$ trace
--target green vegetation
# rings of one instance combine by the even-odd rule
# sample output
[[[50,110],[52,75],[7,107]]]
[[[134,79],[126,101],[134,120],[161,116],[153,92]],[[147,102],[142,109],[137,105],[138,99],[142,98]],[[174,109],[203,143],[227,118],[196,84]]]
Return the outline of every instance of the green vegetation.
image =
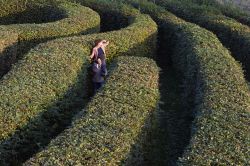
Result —
[[[225,49],[214,34],[194,24],[185,22],[177,17],[152,3],[143,2],[139,4],[142,11],[151,15],[161,27],[169,48],[172,53],[173,66],[183,75],[183,103],[187,110],[195,119],[193,124],[190,143],[185,152],[184,156],[179,161],[179,165],[205,165],[222,164],[229,165],[233,163],[237,165],[243,165],[248,163],[248,159],[249,127],[248,125],[250,100],[249,91],[241,67],[230,55],[229,51]],[[136,1],[132,2],[136,5]]]
[[[180,2],[173,0],[170,2],[166,0],[156,0],[157,4],[161,4],[163,6],[168,10],[174,13],[178,16],[187,20],[188,21],[193,22],[215,33],[224,45],[229,48],[233,55],[236,60],[241,62],[246,73],[245,74],[247,79],[250,79],[250,50],[249,51],[250,45],[250,28],[247,26],[241,24],[233,19],[226,17],[226,16],[214,14],[209,12],[203,11],[203,9],[189,3],[189,5],[180,3]]]
[[[25,55],[23,59],[16,63],[12,69],[2,79],[0,83],[0,120],[1,118],[0,127],[1,155],[0,159],[3,164],[9,160],[9,154],[15,154],[19,150],[23,151],[33,149],[30,147],[37,147],[36,142],[42,142],[52,133],[57,129],[57,121],[61,121],[68,114],[72,115],[72,101],[79,100],[84,105],[82,98],[86,97],[86,92],[88,88],[85,81],[87,68],[89,63],[88,56],[90,52],[91,44],[96,38],[105,38],[111,42],[108,52],[108,62],[115,57],[123,54],[137,56],[152,56],[155,51],[156,37],[157,29],[156,25],[149,16],[139,14],[138,11],[127,6],[122,5],[117,8],[112,8],[103,4],[102,10],[108,9],[121,14],[125,12],[124,17],[129,18],[129,26],[119,31],[75,37],[63,38],[40,44]],[[20,148],[31,140],[37,140],[34,144]],[[80,94],[73,88],[81,86]],[[73,92],[70,91],[72,88]]]
[[[216,11],[217,12],[219,11],[224,15],[235,19],[243,24],[250,26],[250,13],[248,13],[239,8],[238,8],[233,5],[229,3],[227,3],[223,4],[223,5],[216,0],[178,0],[181,1],[183,3],[187,3],[187,6],[190,2],[194,3],[192,5],[196,6],[201,5],[198,7],[203,7],[205,11],[207,8],[211,8],[213,9],[212,12]]]
[[[18,42],[13,43],[13,42],[5,43],[5,49],[1,50],[0,77],[8,71],[13,63],[22,58],[23,54],[27,53],[29,49],[33,47],[37,44],[48,40],[57,37],[67,36],[80,33],[85,34],[89,33],[98,32],[100,28],[100,18],[98,14],[92,10],[88,8],[68,2],[62,2],[52,6],[56,4],[40,5],[31,3],[27,3],[25,9],[23,6],[22,10],[26,10],[29,12],[28,8],[33,9],[34,14],[30,14],[26,12],[26,16],[24,18],[20,17],[20,19],[18,12],[16,18],[11,19],[23,20],[22,19],[26,20],[30,19],[32,20],[40,18],[32,18],[32,15],[38,17],[42,17],[46,22],[46,18],[43,18],[44,14],[39,13],[40,8],[46,8],[50,7],[56,14],[56,11],[62,11],[64,19],[48,23],[36,24],[21,24],[1,25],[0,30],[3,31],[6,29],[13,32],[17,33],[18,38]],[[10,8],[14,12],[16,8],[21,8],[21,2],[13,2],[13,6],[9,7],[10,12],[9,10],[8,14],[11,15]],[[6,6],[1,6],[0,11],[4,11],[6,8]],[[50,15],[51,18],[55,17],[59,17],[56,15]],[[13,52],[13,46],[17,51]],[[3,19],[2,22],[7,19]],[[9,17],[8,21],[11,20]],[[88,17],[91,16],[91,19]],[[46,10],[42,12],[46,12]],[[10,35],[10,37],[14,35]]]
[[[131,148],[135,142],[144,142],[144,140],[138,140],[138,136],[142,134],[143,128],[147,128],[146,133],[150,124],[144,124],[152,118],[158,102],[158,68],[156,64],[153,60],[147,58],[133,57],[119,57],[112,65],[113,69],[111,75],[108,79],[102,91],[93,98],[88,105],[75,119],[72,125],[55,139],[42,151],[37,154],[23,165],[27,165],[107,165],[118,165],[120,164],[129,165],[141,162],[139,156],[143,156],[143,151],[139,151],[138,143],[135,145],[137,149],[133,155],[130,154]],[[133,156],[136,156],[135,160],[133,160]]]
[[[0,2],[0,72],[4,76],[0,81],[0,165],[139,165],[247,165],[249,161],[249,136],[250,101],[249,84],[243,76],[246,69],[246,77],[250,80],[250,29],[247,25],[249,17],[232,9],[232,13],[224,7],[217,5],[216,1],[200,0],[111,0],[6,0]],[[110,74],[104,87],[94,97],[90,98],[91,84],[88,71],[90,50],[95,39],[105,39],[111,41],[106,51]],[[162,69],[158,69],[154,58]],[[157,47],[159,56],[155,56]],[[103,33],[91,34],[99,31]],[[170,12],[177,14],[180,18]]]
[[[13,32],[6,29],[5,30],[1,29],[3,30],[0,33],[0,76],[1,76],[5,73],[7,68],[10,66],[13,59],[16,59],[15,55],[17,55],[17,50],[18,50],[17,46],[18,40],[18,34]]]
[[[2,27],[10,29],[19,33],[19,40],[21,41],[25,40],[25,41],[29,40],[40,39],[50,38],[82,33],[86,34],[92,32],[97,32],[99,29],[100,20],[99,15],[92,10],[88,8],[69,2],[64,2],[59,3],[55,6],[51,5],[48,7],[52,7],[55,11],[61,12],[64,18],[57,21],[47,23],[37,24],[24,24],[4,25],[0,26],[0,30]],[[38,10],[37,12],[43,8],[40,7],[47,7],[46,5],[42,5],[38,6],[37,4],[33,5],[32,4],[25,9],[29,11],[29,8],[35,8],[32,10]],[[30,20],[32,18],[32,14],[30,14]],[[90,15],[92,19],[87,19]],[[25,20],[29,19],[27,15]],[[41,15],[35,17],[43,17]],[[55,17],[59,17],[56,14]],[[15,5],[12,9],[14,10]],[[38,19],[40,18],[35,18]]]

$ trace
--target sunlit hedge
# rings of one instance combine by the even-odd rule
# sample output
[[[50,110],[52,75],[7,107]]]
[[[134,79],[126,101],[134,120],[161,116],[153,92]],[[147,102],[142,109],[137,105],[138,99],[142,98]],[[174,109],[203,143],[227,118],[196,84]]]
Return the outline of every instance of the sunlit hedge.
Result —
[[[250,100],[249,91],[241,67],[230,55],[229,51],[225,49],[214,34],[194,24],[186,22],[152,3],[143,2],[140,6],[141,11],[149,14],[155,19],[162,30],[165,40],[166,46],[172,53],[172,59],[174,67],[183,75],[183,87],[184,91],[183,96],[183,102],[187,104],[187,110],[193,115],[195,119],[193,123],[191,139],[189,146],[187,147],[183,156],[178,162],[179,165],[247,165],[249,161],[248,149],[249,141],[249,116]],[[132,1],[135,6],[139,4]]]
[[[142,155],[143,151],[136,151],[132,154],[133,144],[136,149],[140,146],[139,142],[143,142],[144,137],[140,137],[145,128],[148,129],[148,124],[147,123],[154,113],[155,112],[159,96],[158,89],[158,68],[155,62],[151,59],[139,57],[120,57],[112,65],[112,74],[108,79],[102,91],[95,96],[88,105],[75,119],[72,125],[57,137],[43,150],[27,161],[24,165],[111,165],[117,165],[131,162],[132,155],[137,156],[135,163],[136,162],[140,163],[138,156]]]
[[[6,67],[7,69],[9,65],[10,67],[10,62],[14,60],[12,59],[16,59],[15,55],[17,55],[17,53],[18,47],[17,49],[18,41],[18,34],[13,32],[6,29],[0,32],[0,76],[2,76],[6,71]]]
[[[20,14],[19,8],[23,8],[22,9],[24,13],[27,9],[26,16],[29,12],[28,7],[34,10],[32,15],[43,18],[46,22],[45,14],[39,13],[40,8],[49,8],[57,14],[53,15],[50,15],[50,17],[54,18],[58,17],[56,10],[63,12],[63,19],[47,23],[35,24],[28,23],[22,24],[0,25],[0,30],[3,34],[7,28],[9,32],[4,36],[8,37],[0,40],[9,40],[13,37],[12,32],[17,36],[15,43],[11,42],[7,43],[6,41],[4,48],[1,52],[0,67],[0,77],[8,71],[13,63],[14,63],[19,59],[32,47],[41,42],[58,37],[67,36],[80,33],[83,34],[99,32],[100,26],[100,18],[98,14],[89,8],[83,6],[68,2],[64,2],[60,1],[60,3],[54,4],[49,3],[45,5],[40,4],[31,2],[23,4],[22,1],[18,2],[14,1],[12,2],[8,2],[5,7],[0,4],[0,13],[6,9],[7,7],[12,8],[12,13],[9,11],[8,15],[10,15],[17,12],[17,17],[19,12]],[[27,15],[24,19],[29,19]],[[15,46],[16,51],[12,51]],[[3,18],[7,20],[12,18]],[[16,11],[16,7],[18,10]]]
[[[212,12],[208,13],[198,6],[191,3],[183,4],[175,0],[169,2],[166,0],[156,0],[157,4],[163,6],[170,11],[174,13],[178,16],[187,20],[195,23],[215,33],[222,42],[226,47],[230,48],[235,59],[241,62],[243,66],[246,71],[246,78],[250,79],[250,42],[250,29],[247,25],[243,25],[231,18],[218,14],[213,14]]]
[[[0,29],[5,28],[15,31],[19,33],[19,40],[21,41],[25,40],[26,41],[42,39],[57,37],[61,36],[65,36],[73,34],[84,33],[86,34],[90,32],[98,32],[100,24],[100,19],[97,13],[90,9],[74,3],[63,1],[61,1],[55,4],[46,4],[43,6],[42,4],[30,3],[32,2],[26,4],[24,10],[29,10],[29,8],[34,8],[38,10],[43,7],[52,7],[56,10],[60,11],[63,16],[63,18],[59,20],[53,22],[37,24],[24,24],[4,25],[0,26]],[[9,13],[9,15],[15,13],[15,9],[20,7],[22,3],[16,2],[12,6],[13,13]],[[0,8],[0,12],[6,8],[2,7],[4,8]],[[59,17],[58,15],[53,17]],[[43,16],[38,16],[41,17]]]
[[[241,23],[246,25],[250,26],[250,15],[243,10],[238,7],[237,7],[230,3],[226,3],[222,4],[217,1],[219,0],[178,0],[183,4],[187,5],[188,6],[192,5],[196,7],[197,8],[201,8],[204,10],[202,11],[207,11],[211,12],[215,14],[219,14],[218,13],[235,19]],[[172,1],[176,1],[174,0],[168,0],[169,2]],[[191,4],[189,3],[192,2]]]
[[[67,114],[74,110],[74,105],[70,102],[78,100],[81,101],[86,95],[87,88],[85,82],[86,72],[89,62],[88,58],[92,44],[95,39],[101,38],[111,41],[107,51],[107,58],[109,62],[113,57],[122,55],[143,56],[150,56],[154,55],[156,44],[157,27],[154,21],[148,15],[142,15],[136,10],[128,6],[121,5],[113,7],[109,2],[109,6],[106,4],[101,5],[104,11],[108,9],[124,15],[129,22],[129,26],[121,30],[91,35],[63,38],[44,43],[39,45],[30,51],[24,58],[14,65],[13,69],[7,74],[3,78],[0,83],[0,140],[1,144],[0,149],[0,161],[3,163],[8,161],[9,154],[15,154],[17,149],[25,152],[25,147],[27,150],[38,148],[37,142],[41,142],[57,129],[57,119],[59,122],[61,118],[65,118],[63,114]],[[80,92],[76,91],[70,92],[75,87],[80,87]],[[28,142],[34,142],[34,145],[24,146]]]

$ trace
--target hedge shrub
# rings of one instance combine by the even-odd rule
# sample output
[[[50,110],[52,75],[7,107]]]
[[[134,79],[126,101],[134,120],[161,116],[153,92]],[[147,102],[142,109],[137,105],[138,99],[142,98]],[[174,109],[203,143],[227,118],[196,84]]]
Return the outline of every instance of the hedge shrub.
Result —
[[[187,111],[194,115],[195,120],[193,121],[191,140],[189,145],[186,149],[183,157],[179,159],[178,164],[181,165],[247,165],[249,162],[249,150],[248,146],[250,141],[249,132],[249,116],[250,100],[249,91],[240,64],[235,61],[230,55],[229,51],[225,49],[214,34],[194,24],[185,22],[172,14],[151,3],[142,2],[140,5],[141,10],[151,15],[157,22],[160,27],[164,29],[165,42],[168,46],[172,53],[172,59],[174,67],[183,75],[183,98],[188,107]],[[137,1],[132,1],[135,5]]]
[[[10,62],[13,61],[11,58],[17,58],[13,55],[17,55],[18,36],[18,34],[13,32],[6,29],[0,32],[0,76],[4,74],[6,71],[7,66],[10,66]]]
[[[28,1],[22,0],[3,0],[5,1],[0,1],[0,7],[1,11],[0,13],[0,17],[4,17],[10,14],[10,13],[14,13],[14,12],[16,13],[24,11],[26,7],[26,2]],[[14,9],[16,10],[13,10]]]
[[[13,63],[14,63],[19,59],[31,48],[40,42],[43,42],[49,39],[54,39],[52,38],[58,37],[67,36],[79,33],[87,34],[88,33],[98,32],[100,28],[100,18],[98,14],[92,10],[86,7],[72,3],[68,2],[58,2],[57,6],[49,5],[51,4],[41,5],[30,3],[25,5],[38,10],[40,9],[38,8],[45,7],[45,8],[49,7],[53,9],[56,8],[63,11],[65,15],[64,19],[53,22],[40,24],[24,24],[0,25],[0,31],[5,31],[5,29],[9,29],[8,30],[18,34],[18,40],[15,44],[11,42],[6,45],[6,50],[3,50],[1,56],[5,59],[0,59],[0,77],[8,71]],[[12,9],[13,13],[15,8],[21,8],[22,4],[21,1],[13,4]],[[14,52],[8,50],[13,48],[11,47],[14,47],[18,50]],[[2,5],[0,11],[5,9]],[[40,13],[40,17],[43,17],[44,15]],[[59,17],[54,15],[53,17]],[[28,10],[23,7],[23,9]],[[37,15],[37,13],[32,15]],[[88,18],[91,16],[91,19]],[[11,33],[5,34],[7,35]]]
[[[203,12],[203,9],[189,3],[189,5],[180,3],[176,0],[169,2],[165,0],[157,0],[156,3],[167,8],[166,9],[174,13],[178,16],[187,20],[195,23],[215,33],[222,42],[226,47],[230,48],[235,59],[239,61],[243,64],[244,70],[246,70],[246,75],[247,79],[250,79],[250,41],[250,28],[247,26],[241,24],[233,19],[226,17],[226,16],[209,13]]]
[[[155,53],[156,42],[157,26],[149,16],[143,15],[130,7],[122,5],[118,8],[100,4],[103,8],[115,11],[124,15],[129,21],[129,26],[118,31],[76,37],[63,38],[44,43],[39,45],[33,49],[21,60],[13,66],[12,70],[7,74],[3,78],[0,82],[0,140],[1,144],[0,149],[0,162],[4,163],[8,161],[9,154],[14,155],[19,151],[23,151],[37,148],[38,144],[48,137],[53,133],[61,118],[64,119],[64,114],[70,114],[74,111],[71,102],[77,100],[81,101],[86,95],[87,88],[85,83],[86,69],[89,63],[88,58],[92,42],[98,38],[103,38],[109,40],[110,44],[107,51],[108,61],[115,57],[123,54],[137,56],[151,56]],[[69,91],[75,87],[81,87],[81,92]],[[34,140],[34,144],[24,147],[23,145]],[[65,95],[67,98],[65,102]]]
[[[138,138],[145,127],[147,127],[147,123],[156,108],[159,96],[158,89],[158,68],[155,62],[151,59],[139,57],[124,57],[118,57],[113,66],[113,71],[111,75],[108,79],[102,91],[97,94],[83,111],[76,117],[71,126],[57,137],[43,150],[27,161],[24,165],[116,165],[128,163],[132,146],[138,142],[143,142],[143,138]],[[142,152],[138,150],[134,156],[140,156]]]
[[[182,4],[185,3],[185,5],[190,6],[190,2],[192,2],[191,6],[192,5],[195,6],[198,8],[203,8],[204,10],[211,9],[212,9],[211,12],[214,13],[214,10],[217,14],[219,10],[219,12],[224,15],[235,19],[241,23],[246,25],[250,26],[250,16],[248,13],[241,9],[230,3],[221,4],[216,0],[178,0],[182,2]],[[167,0],[170,1],[172,0]]]
[[[74,3],[64,1],[60,1],[55,5],[57,6],[46,4],[44,6],[41,4],[36,4],[31,3],[26,4],[25,10],[29,10],[29,8],[34,8],[38,10],[42,7],[46,8],[47,7],[52,7],[57,10],[62,12],[64,18],[60,20],[48,23],[36,24],[24,24],[4,25],[0,26],[0,29],[5,28],[15,31],[19,33],[19,41],[28,41],[36,39],[36,40],[41,39],[50,38],[75,34],[82,33],[86,34],[90,32],[96,32],[99,30],[100,22],[100,18],[97,13],[90,9]],[[20,4],[18,1],[17,4],[13,5],[11,9],[15,11],[15,8],[18,8]],[[4,10],[4,7],[2,10],[0,7],[0,11]],[[56,14],[55,17],[59,17]],[[87,18],[91,17],[91,19]]]

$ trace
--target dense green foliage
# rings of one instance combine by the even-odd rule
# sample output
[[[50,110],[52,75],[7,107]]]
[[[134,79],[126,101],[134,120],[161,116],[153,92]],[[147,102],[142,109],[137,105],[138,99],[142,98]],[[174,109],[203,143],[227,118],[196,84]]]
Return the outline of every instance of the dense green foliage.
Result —
[[[152,118],[158,102],[158,68],[155,62],[151,59],[138,57],[120,57],[112,65],[113,69],[111,75],[108,79],[102,91],[97,94],[90,102],[86,108],[75,119],[72,125],[51,142],[45,149],[37,154],[23,165],[112,165],[118,165],[122,163],[129,165],[137,163],[140,163],[138,156],[143,155],[143,151],[139,151],[139,146],[137,151],[133,155],[137,157],[134,162],[130,153],[132,145],[136,142],[143,142],[144,137],[138,138],[142,133],[143,128],[147,127],[146,133],[148,130],[149,124],[144,124]]]
[[[163,41],[172,53],[173,66],[183,75],[183,90],[184,88],[183,100],[187,110],[194,115],[195,119],[192,129],[192,136],[190,144],[187,148],[183,157],[179,161],[179,165],[212,165],[216,164],[229,165],[233,164],[240,165],[244,165],[248,163],[249,126],[248,127],[250,100],[249,91],[241,67],[230,55],[229,51],[225,49],[214,34],[194,24],[185,22],[172,14],[151,3],[143,2],[140,6],[141,10],[151,15],[157,22],[159,26],[163,29],[162,32],[165,37],[165,41]],[[136,5],[135,1],[131,1]]]
[[[13,59],[16,59],[17,52],[18,34],[11,31],[7,30],[7,27],[6,29],[1,31],[0,34],[0,76],[4,74],[5,73],[7,68],[10,66]]]
[[[99,15],[92,10],[83,6],[68,2],[63,1],[55,5],[51,4],[50,7],[52,7],[56,10],[63,12],[63,19],[49,23],[37,24],[24,24],[8,25],[4,25],[0,26],[0,29],[5,28],[10,29],[19,33],[19,41],[28,40],[50,38],[69,35],[73,34],[84,33],[86,34],[92,31],[96,32],[99,28],[100,20]],[[38,10],[40,6],[43,7],[42,5],[38,6],[38,4],[34,5],[27,5],[26,11],[28,7],[33,7]],[[18,8],[20,4],[19,2],[11,9],[14,10],[18,5]],[[92,19],[87,19],[90,15]],[[1,11],[5,9],[0,9]],[[57,17],[59,16],[54,16]]]
[[[158,43],[164,47],[166,55],[161,58],[163,64],[168,65],[172,63],[173,67],[178,71],[182,84],[182,106],[185,112],[183,116],[190,114],[188,121],[194,120],[192,124],[190,143],[185,149],[183,156],[178,159],[178,165],[247,165],[249,161],[249,117],[250,99],[249,88],[244,77],[242,66],[234,59],[241,61],[250,80],[250,38],[249,17],[232,9],[232,13],[222,7],[216,8],[215,1],[201,0],[151,0],[164,7],[159,6],[146,0],[68,0],[69,2],[62,0],[6,0],[0,2],[0,22],[5,25],[0,25],[0,74],[4,73],[12,65],[12,69],[0,81],[0,165],[18,165],[29,159],[24,165],[140,165],[145,153],[142,144],[150,144],[147,139],[147,135],[150,131],[159,97],[158,90],[158,68],[153,60],[145,57],[153,58],[156,50],[157,25],[148,15],[144,15],[124,2],[131,4],[142,12],[148,14],[157,22],[159,30]],[[88,92],[90,88],[87,71],[89,64],[88,56],[95,39],[104,39],[109,40],[110,44],[107,49],[107,60],[110,65],[111,73],[104,88],[95,96],[90,101],[85,109],[81,110],[89,100]],[[27,52],[22,59],[13,65],[18,55]],[[189,21],[197,24],[189,23],[167,11],[168,10]],[[230,48],[235,58],[231,56],[229,51],[221,44],[219,38],[225,46]],[[246,24],[245,26],[226,16],[230,16]],[[67,130],[63,130],[72,120],[72,124]],[[87,34],[97,32],[101,29],[103,33],[97,34]],[[54,17],[48,17],[54,9]],[[37,20],[39,24],[28,24]],[[73,120],[71,119],[78,111],[79,113]],[[46,41],[29,50],[34,45]],[[79,36],[65,37],[75,34]],[[213,31],[218,37],[207,30]],[[100,17],[102,21],[100,26]]]
[[[5,1],[0,1],[0,7],[1,11],[0,13],[0,17],[3,17],[9,15],[10,13],[17,12],[15,13],[20,12],[25,10],[26,2],[23,0],[3,0]],[[16,10],[13,10],[14,9]]]
[[[33,15],[38,17],[42,17],[45,15],[39,12],[40,6],[45,7],[49,7],[53,9],[56,8],[64,13],[64,19],[48,23],[36,24],[21,24],[1,25],[0,30],[3,31],[7,29],[18,34],[18,42],[8,42],[10,43],[5,42],[5,46],[3,50],[1,50],[0,73],[0,77],[8,71],[13,63],[14,63],[19,59],[33,46],[40,42],[57,37],[67,36],[80,33],[85,34],[89,33],[98,32],[100,28],[100,18],[98,14],[91,9],[78,5],[68,2],[60,2],[53,7],[54,4],[40,5],[31,3],[26,4],[27,8],[34,8]],[[20,8],[21,2],[17,2],[11,7],[14,12],[16,7]],[[4,6],[0,6],[0,11],[2,11],[6,8]],[[56,15],[50,15],[50,17],[59,17]],[[15,47],[17,51],[13,52],[13,47]],[[29,13],[28,14],[24,19],[28,19]],[[11,38],[12,35],[8,36]],[[91,19],[88,17],[91,16]]]
[[[235,19],[243,24],[250,26],[250,17],[249,13],[247,13],[229,3],[223,4],[225,5],[220,4],[217,0],[178,0],[181,1],[183,3],[187,3],[184,5],[190,5],[190,2],[192,2],[192,5],[197,7],[202,8],[205,10],[210,9],[208,8],[213,9],[211,11],[213,14],[215,10],[217,14],[219,12],[224,15]],[[172,0],[167,0],[170,1]]]
[[[247,26],[241,24],[233,19],[229,18],[225,16],[216,14],[209,12],[203,11],[203,8],[200,8],[195,5],[192,5],[192,3],[187,4],[183,4],[175,0],[168,1],[166,0],[157,0],[156,2],[162,6],[163,6],[168,10],[174,13],[178,16],[187,20],[188,21],[193,22],[215,33],[222,42],[226,47],[230,48],[235,59],[241,62],[243,66],[246,71],[246,78],[250,79],[250,42],[250,28]]]
[[[90,51],[91,44],[95,39],[102,38],[109,40],[111,42],[107,51],[108,55],[108,61],[114,57],[122,54],[137,56],[151,56],[155,53],[157,28],[156,25],[149,16],[139,14],[138,11],[127,6],[122,5],[117,8],[109,5],[109,9],[121,14],[125,12],[124,16],[129,18],[129,26],[119,31],[110,32],[98,34],[75,37],[63,38],[44,43],[37,46],[24,56],[24,58],[14,65],[13,69],[3,77],[0,83],[0,134],[0,139],[2,146],[0,147],[1,155],[0,159],[2,163],[8,161],[8,154],[15,152],[16,148],[30,140],[36,140],[40,141],[46,136],[41,136],[41,131],[45,134],[53,132],[57,119],[63,118],[63,110],[74,111],[70,106],[72,100],[81,100],[86,94],[87,89],[85,81],[87,67],[89,63],[88,58]],[[77,92],[71,93],[70,90],[81,86],[81,92]],[[103,3],[102,10],[108,9]],[[11,143],[11,148],[4,148]],[[67,96],[68,100],[64,100],[65,96]],[[27,138],[25,133],[29,135]],[[39,131],[37,128],[40,126]]]

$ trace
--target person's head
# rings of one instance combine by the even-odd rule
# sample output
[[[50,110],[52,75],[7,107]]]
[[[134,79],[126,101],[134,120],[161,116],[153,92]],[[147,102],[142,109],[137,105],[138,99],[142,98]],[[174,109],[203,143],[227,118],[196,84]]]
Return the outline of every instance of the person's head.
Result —
[[[98,39],[94,41],[95,45],[95,48],[97,46],[101,46],[102,44],[103,39],[102,41],[102,39]]]

